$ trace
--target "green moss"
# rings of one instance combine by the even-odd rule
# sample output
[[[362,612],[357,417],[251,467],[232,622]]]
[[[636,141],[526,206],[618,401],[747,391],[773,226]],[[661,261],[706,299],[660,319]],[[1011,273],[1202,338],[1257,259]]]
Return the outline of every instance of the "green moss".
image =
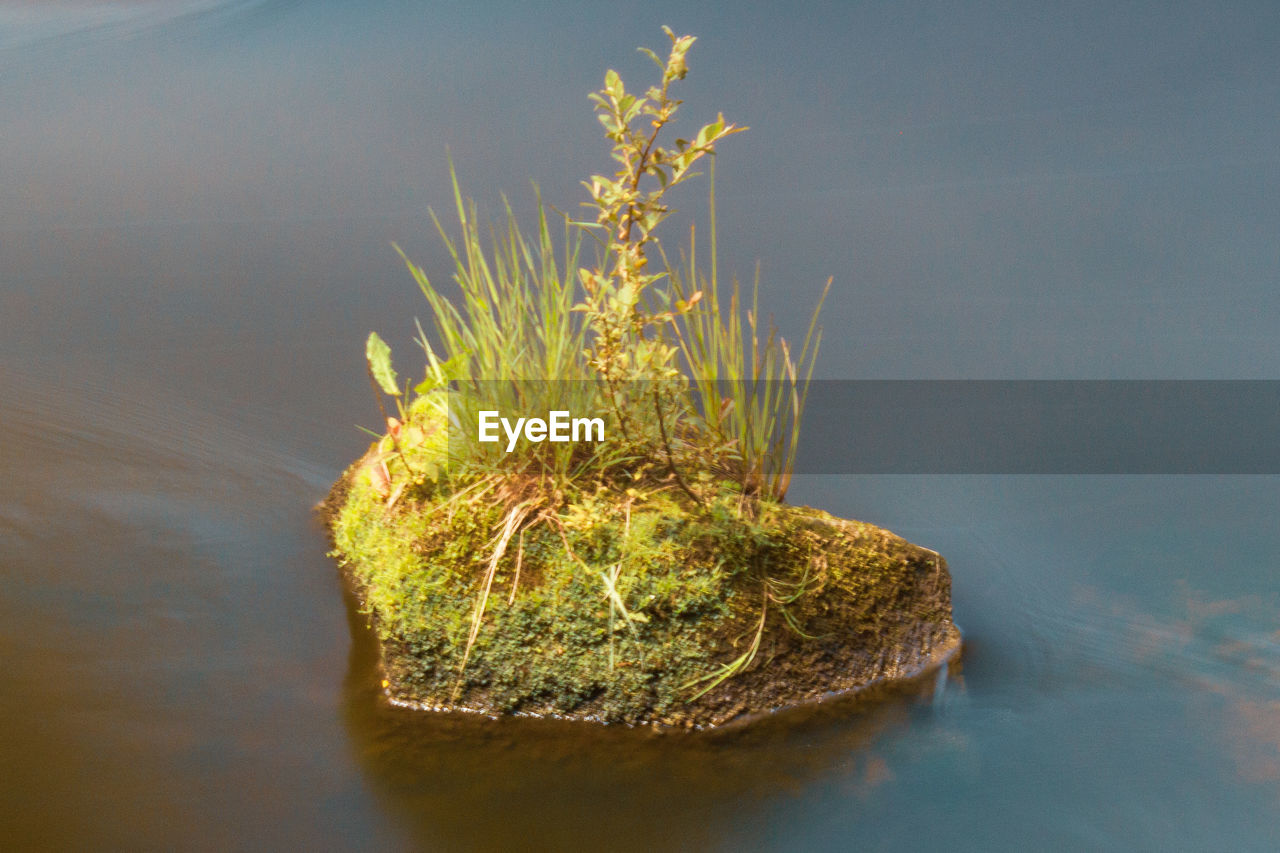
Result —
[[[369,474],[387,455],[377,444],[335,490],[331,522],[336,554],[360,590],[381,639],[388,692],[399,700],[432,707],[577,716],[619,722],[715,722],[739,712],[788,703],[788,692],[762,688],[761,678],[795,679],[799,660],[815,674],[799,680],[802,695],[841,687],[817,680],[854,660],[882,660],[896,648],[899,658],[923,624],[935,638],[950,628],[949,580],[939,558],[871,525],[839,520],[819,511],[761,502],[756,520],[741,516],[736,496],[725,495],[695,509],[672,489],[646,495],[602,490],[566,503],[555,517],[531,524],[513,538],[496,567],[478,631],[468,654],[468,639],[504,510],[499,500],[452,500],[443,484],[419,477],[412,488],[398,488]],[[690,702],[724,663],[741,656],[762,624],[761,652],[741,674]],[[869,664],[860,679],[878,676]]]
[[[716,628],[731,618],[735,596],[733,577],[769,542],[756,526],[729,514],[693,517],[665,494],[621,508],[603,494],[572,505],[553,523],[533,525],[507,549],[496,571],[482,622],[465,668],[461,667],[472,619],[499,520],[496,504],[470,503],[458,508],[430,498],[402,502],[390,509],[363,467],[357,467],[333,527],[336,549],[361,588],[382,640],[398,653],[387,657],[388,672],[402,697],[430,705],[447,705],[454,693],[494,709],[571,712],[590,701],[598,717],[638,721],[640,708],[668,709],[682,701],[680,686],[703,672],[717,647]],[[608,591],[611,582],[618,596],[616,605]]]

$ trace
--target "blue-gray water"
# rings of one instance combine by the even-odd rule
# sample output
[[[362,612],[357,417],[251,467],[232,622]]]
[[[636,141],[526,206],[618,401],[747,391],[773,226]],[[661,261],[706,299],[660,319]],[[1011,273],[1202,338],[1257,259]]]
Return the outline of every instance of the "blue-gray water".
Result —
[[[611,162],[585,97],[611,65],[637,86],[653,68],[634,48],[661,45],[661,23],[698,35],[685,92],[685,126],[721,111],[752,130],[725,141],[718,165],[721,264],[747,277],[761,261],[763,305],[793,337],[830,275],[821,376],[839,379],[1280,379],[1280,8],[1268,3],[673,4],[0,1],[0,766],[0,838],[11,848],[589,849],[594,848],[1275,850],[1280,844],[1280,478],[1272,476],[803,476],[791,499],[887,526],[949,558],[966,657],[943,685],[737,738],[685,740],[530,723],[491,726],[384,712],[375,704],[367,635],[354,625],[311,507],[366,441],[354,425],[377,420],[362,365],[364,335],[377,328],[407,360],[414,316],[427,311],[390,245],[393,240],[439,277],[449,269],[425,209],[449,207],[447,149],[468,192],[493,211],[503,190],[527,213],[531,178],[563,210],[585,198],[578,181]],[[706,207],[696,183],[674,199],[689,214]]]

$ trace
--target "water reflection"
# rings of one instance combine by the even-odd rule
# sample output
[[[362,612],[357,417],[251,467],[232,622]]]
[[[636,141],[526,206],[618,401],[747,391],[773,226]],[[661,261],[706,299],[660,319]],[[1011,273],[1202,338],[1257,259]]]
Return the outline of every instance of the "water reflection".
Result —
[[[423,713],[394,707],[381,700],[376,669],[377,642],[348,592],[352,645],[344,691],[345,720],[362,768],[388,808],[414,830],[421,847],[435,849],[715,849],[746,820],[801,796],[815,784],[837,779],[846,795],[860,799],[894,778],[893,767],[876,745],[887,731],[908,737],[915,718],[930,718],[936,690],[946,684],[932,672],[908,683],[757,720],[749,726],[697,733],[669,732],[548,720]]]
[[[1268,700],[1235,699],[1229,706],[1223,731],[1237,765],[1241,780],[1247,783],[1274,786],[1280,800],[1280,700]]]
[[[33,45],[49,48],[48,42],[60,40],[64,42],[80,39],[119,39],[139,34],[149,28],[163,25],[176,19],[213,8],[228,5],[228,0],[103,0],[84,2],[32,2],[28,0],[3,0],[0,4],[0,52]]]
[[[337,595],[321,535],[308,516],[307,494],[320,494],[330,474],[211,407],[137,379],[115,379],[84,364],[75,375],[38,374],[39,379],[0,368],[0,647],[0,750],[6,770],[0,786],[0,816],[5,846],[22,849],[232,848],[249,840],[271,847],[328,842],[352,830],[383,840],[389,831],[362,823],[359,794],[349,795],[332,715],[339,680],[328,664],[346,650],[340,622],[312,607]],[[351,801],[339,817],[306,805],[310,797]]]

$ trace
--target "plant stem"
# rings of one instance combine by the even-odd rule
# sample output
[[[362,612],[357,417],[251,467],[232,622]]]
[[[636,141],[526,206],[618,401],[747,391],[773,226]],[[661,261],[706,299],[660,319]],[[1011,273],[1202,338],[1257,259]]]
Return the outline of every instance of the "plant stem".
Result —
[[[705,507],[705,502],[690,489],[675,464],[669,440],[666,432],[660,405],[659,395],[656,387],[653,392],[653,397],[657,422],[666,454],[669,468],[681,489],[699,506]]]
[[[392,441],[393,447],[410,475],[417,477],[417,472],[409,463],[396,437],[389,429],[390,419],[387,414],[383,403],[379,386],[373,374],[372,369],[367,367],[367,373],[372,386],[376,402],[383,419],[384,426],[388,426],[388,434]]]

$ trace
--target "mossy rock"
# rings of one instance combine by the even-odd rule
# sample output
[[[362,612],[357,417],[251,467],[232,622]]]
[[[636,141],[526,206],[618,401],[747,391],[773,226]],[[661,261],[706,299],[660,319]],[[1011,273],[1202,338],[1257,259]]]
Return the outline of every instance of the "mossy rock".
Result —
[[[730,493],[696,509],[674,489],[644,496],[602,490],[513,535],[483,592],[503,515],[497,502],[455,501],[424,488],[394,495],[380,477],[377,444],[338,481],[324,507],[338,558],[379,636],[385,692],[393,702],[430,709],[543,715],[615,723],[703,727],[859,689],[875,682],[911,676],[946,659],[960,642],[951,618],[950,576],[942,557],[875,526],[834,517],[815,509],[762,502],[755,518],[746,518]],[[478,601],[485,599],[478,631],[471,637]],[[724,679],[725,667],[749,657],[749,662]]]

